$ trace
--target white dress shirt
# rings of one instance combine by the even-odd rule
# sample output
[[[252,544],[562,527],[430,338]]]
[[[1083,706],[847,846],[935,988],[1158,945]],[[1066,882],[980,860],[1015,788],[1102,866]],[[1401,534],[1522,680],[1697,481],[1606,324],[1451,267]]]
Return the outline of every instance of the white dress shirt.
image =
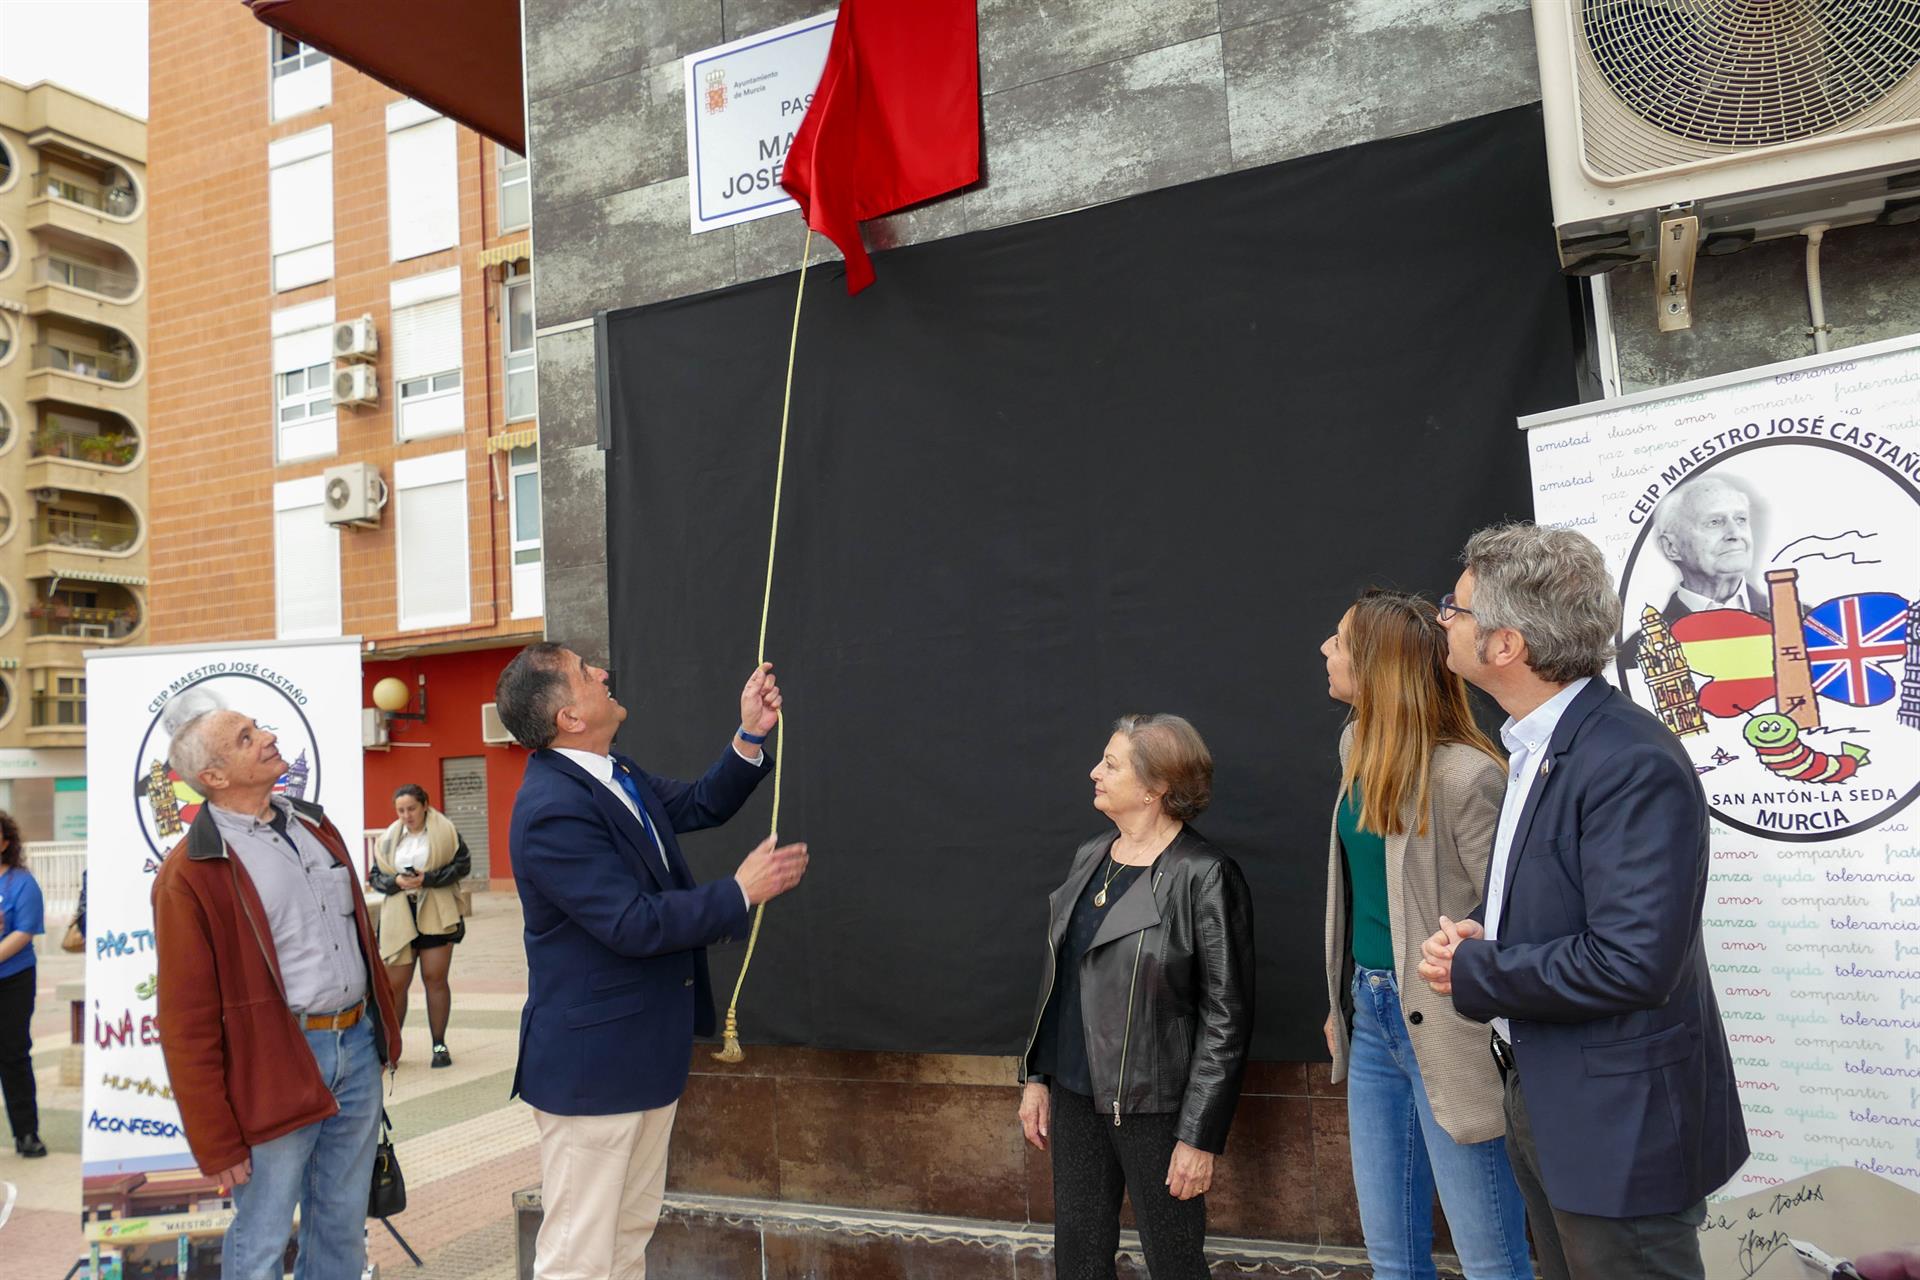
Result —
[[[1502,740],[1510,753],[1509,782],[1502,805],[1489,872],[1489,881],[1483,925],[1485,938],[1490,941],[1497,939],[1505,892],[1508,866],[1520,819],[1554,733],[1565,710],[1592,678],[1586,677],[1574,681],[1518,722],[1509,717],[1501,729]],[[1505,1017],[1494,1017],[1490,1023],[1502,1039],[1511,1043],[1510,1025]]]
[[[1731,609],[1751,612],[1751,602],[1747,584],[1743,581],[1734,593],[1724,600],[1717,601],[1707,596],[1684,587],[1677,587],[1675,596],[1693,612],[1703,612],[1722,609]]]
[[[581,767],[613,793],[625,809],[651,834],[670,883],[671,869],[661,838],[653,822],[642,817],[628,793],[614,778],[616,765],[611,756],[574,749],[554,747],[555,751]],[[735,742],[731,747],[741,759],[757,768],[764,766],[765,754],[757,758],[746,757]],[[752,905],[742,885],[740,891],[750,910]]]

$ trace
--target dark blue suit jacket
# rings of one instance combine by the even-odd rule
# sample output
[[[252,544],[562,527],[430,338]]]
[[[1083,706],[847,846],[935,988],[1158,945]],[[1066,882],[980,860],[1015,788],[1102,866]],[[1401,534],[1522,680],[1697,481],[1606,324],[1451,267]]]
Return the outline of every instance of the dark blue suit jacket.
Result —
[[[1577,694],[1558,723],[1515,830],[1497,941],[1467,940],[1456,951],[1452,977],[1454,1006],[1471,1019],[1506,1016],[1549,1201],[1562,1211],[1617,1218],[1679,1212],[1722,1186],[1748,1158],[1747,1134],[1700,932],[1709,866],[1707,804],[1691,759],[1662,723],[1598,677]]]
[[[577,764],[549,749],[530,756],[510,823],[511,860],[523,909],[528,985],[513,1092],[541,1111],[561,1115],[621,1114],[657,1108],[679,1099],[688,1075],[693,1036],[714,1034],[715,1018],[705,947],[743,935],[749,914],[741,889],[732,877],[696,886],[674,834],[720,825],[736,813],[772,766],[769,756],[756,768],[729,748],[701,779],[693,784],[647,775],[621,755],[613,759],[632,774],[672,867],[665,868],[653,841],[616,796]]]

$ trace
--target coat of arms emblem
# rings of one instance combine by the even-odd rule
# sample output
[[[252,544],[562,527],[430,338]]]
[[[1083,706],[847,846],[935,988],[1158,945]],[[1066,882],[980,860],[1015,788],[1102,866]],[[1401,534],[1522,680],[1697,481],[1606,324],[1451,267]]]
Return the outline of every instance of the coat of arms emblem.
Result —
[[[724,110],[727,104],[728,93],[724,68],[716,68],[705,73],[705,109],[708,114],[716,114]]]

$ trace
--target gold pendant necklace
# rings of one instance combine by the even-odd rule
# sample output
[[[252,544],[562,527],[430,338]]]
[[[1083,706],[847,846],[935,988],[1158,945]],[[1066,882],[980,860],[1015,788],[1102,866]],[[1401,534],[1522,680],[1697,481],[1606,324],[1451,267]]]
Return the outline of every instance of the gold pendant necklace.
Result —
[[[1124,866],[1110,854],[1109,860],[1114,868],[1106,874],[1101,888],[1096,894],[1093,901],[1096,908],[1103,908],[1107,904],[1108,890],[1112,883]]]

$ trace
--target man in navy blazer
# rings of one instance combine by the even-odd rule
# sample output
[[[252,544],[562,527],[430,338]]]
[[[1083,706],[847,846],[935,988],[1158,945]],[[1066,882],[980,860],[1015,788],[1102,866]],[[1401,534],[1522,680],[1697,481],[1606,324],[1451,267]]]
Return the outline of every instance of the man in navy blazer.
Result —
[[[1573,531],[1510,524],[1478,533],[1467,544],[1464,573],[1440,609],[1452,669],[1493,696],[1510,717],[1501,733],[1512,760],[1479,918],[1442,926],[1424,945],[1420,974],[1465,1016],[1493,1024],[1492,1048],[1506,1083],[1507,1144],[1547,1280],[1614,1280],[1619,1277],[1701,1280],[1698,1234],[1707,1196],[1728,1181],[1748,1157],[1747,1134],[1701,935],[1709,862],[1707,804],[1690,758],[1657,718],[1596,677],[1610,657],[1621,609],[1599,548]]]
[[[768,663],[756,670],[741,694],[739,730],[707,774],[692,784],[649,775],[610,747],[626,711],[607,688],[607,673],[560,645],[542,642],[519,653],[502,672],[496,692],[498,714],[519,744],[532,749],[509,829],[512,863],[523,908],[528,985],[513,1092],[533,1107],[541,1143],[544,1219],[536,1247],[537,1280],[643,1280],[646,1249],[660,1210],[673,1115],[688,1075],[693,1036],[714,1033],[715,1017],[705,947],[744,935],[752,907],[795,886],[807,866],[806,846],[762,841],[731,879],[696,885],[675,835],[722,824],[737,812],[768,771],[762,745],[780,715],[781,696]]]

